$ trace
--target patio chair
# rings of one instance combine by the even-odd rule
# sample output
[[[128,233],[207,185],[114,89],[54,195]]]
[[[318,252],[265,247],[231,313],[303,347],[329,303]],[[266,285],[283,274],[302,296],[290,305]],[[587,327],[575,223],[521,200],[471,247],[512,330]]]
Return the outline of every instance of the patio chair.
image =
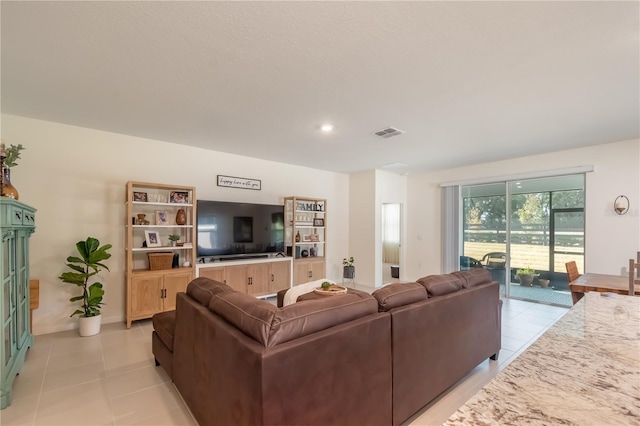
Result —
[[[506,272],[506,253],[502,252],[491,252],[484,255],[482,259],[482,263],[484,264],[484,268],[490,271],[493,281],[497,281],[501,284],[505,284]]]
[[[482,263],[489,268],[505,268],[506,260],[506,253],[502,252],[491,252],[484,255],[482,259]]]
[[[471,268],[481,268],[483,267],[482,263],[478,260],[474,258],[467,256],[460,256],[460,270],[467,270]]]

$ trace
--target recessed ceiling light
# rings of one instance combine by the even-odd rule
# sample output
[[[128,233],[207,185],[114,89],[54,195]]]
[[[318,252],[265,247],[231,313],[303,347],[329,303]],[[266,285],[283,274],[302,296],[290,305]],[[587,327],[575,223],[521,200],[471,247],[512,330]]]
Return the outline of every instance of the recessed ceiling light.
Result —
[[[321,129],[321,131],[326,133],[330,132],[334,129],[334,125],[329,123],[325,123],[327,124],[323,124],[320,129]]]

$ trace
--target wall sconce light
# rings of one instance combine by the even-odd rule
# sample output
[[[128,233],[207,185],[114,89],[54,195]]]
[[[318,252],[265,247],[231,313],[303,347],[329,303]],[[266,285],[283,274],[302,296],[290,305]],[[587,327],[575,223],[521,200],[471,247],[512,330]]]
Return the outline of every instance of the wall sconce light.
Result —
[[[614,211],[619,215],[623,215],[627,213],[629,209],[629,200],[626,196],[622,195],[620,195],[615,199],[614,204]]]

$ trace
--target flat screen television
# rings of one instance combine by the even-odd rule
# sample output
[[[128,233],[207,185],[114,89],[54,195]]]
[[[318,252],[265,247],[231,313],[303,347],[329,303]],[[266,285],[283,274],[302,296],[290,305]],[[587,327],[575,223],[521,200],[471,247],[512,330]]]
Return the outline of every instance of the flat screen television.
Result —
[[[284,251],[284,206],[204,200],[197,200],[197,257],[202,258],[210,258],[222,260],[251,257],[261,257]]]

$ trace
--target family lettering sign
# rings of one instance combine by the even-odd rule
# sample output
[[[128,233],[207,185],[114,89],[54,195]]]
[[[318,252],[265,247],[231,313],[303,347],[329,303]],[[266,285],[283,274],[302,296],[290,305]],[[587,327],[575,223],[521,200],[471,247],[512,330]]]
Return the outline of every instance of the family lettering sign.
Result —
[[[261,190],[261,180],[260,180],[220,175],[217,175],[217,186],[228,187],[245,189],[256,190]]]

